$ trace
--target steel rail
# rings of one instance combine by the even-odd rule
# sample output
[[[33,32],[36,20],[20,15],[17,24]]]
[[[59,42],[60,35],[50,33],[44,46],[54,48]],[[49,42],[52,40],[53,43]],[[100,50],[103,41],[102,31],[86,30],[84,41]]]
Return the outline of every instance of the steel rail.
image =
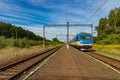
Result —
[[[0,71],[2,73],[2,72],[5,73],[6,70],[6,73],[7,73],[7,70],[9,70],[9,69],[11,70],[11,68],[15,67],[16,66],[18,65],[19,66],[22,63],[23,66],[24,62],[30,61],[29,60],[34,59],[35,57],[36,61],[30,64],[28,64],[29,66],[22,68],[22,70],[20,70],[18,72],[16,72],[10,76],[6,76],[7,80],[15,80],[20,77],[24,74],[24,72],[29,71],[32,68],[43,61],[44,60],[49,57],[49,56],[52,55],[53,53],[56,52],[57,50],[60,49],[61,46],[60,47],[56,47],[57,48],[49,49],[49,50],[42,52],[39,54],[33,56],[26,59],[24,59],[8,65],[4,67],[0,68]],[[42,58],[38,59],[36,57],[39,57],[40,56]],[[45,54],[45,53],[47,53]],[[42,57],[41,56],[42,56]],[[13,69],[14,70],[14,69]],[[1,76],[2,76],[2,75]],[[3,75],[4,76],[4,75]]]
[[[120,70],[120,60],[119,60],[109,57],[96,53],[90,52],[86,52],[87,54],[105,63],[118,70],[119,72]]]
[[[0,68],[0,72],[8,69],[18,64],[22,63],[35,57],[43,54],[54,49],[55,48],[44,51],[39,54],[37,54],[33,56],[26,58],[25,58],[21,60],[19,60],[10,64],[7,65]]]

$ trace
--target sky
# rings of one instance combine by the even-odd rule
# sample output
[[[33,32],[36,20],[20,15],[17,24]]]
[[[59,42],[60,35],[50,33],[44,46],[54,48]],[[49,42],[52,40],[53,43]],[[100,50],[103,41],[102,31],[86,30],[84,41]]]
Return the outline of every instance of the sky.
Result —
[[[10,23],[14,25],[20,26],[25,29],[28,30],[32,31],[36,34],[42,36],[43,34],[43,25],[48,24],[66,24],[66,22],[69,22],[71,24],[92,24],[94,27],[98,25],[99,21],[100,18],[104,17],[108,17],[109,12],[110,10],[115,8],[116,7],[120,7],[120,0],[0,0],[0,21]],[[46,38],[51,39],[54,37],[56,37],[62,40],[65,40],[66,33],[66,29],[65,25],[64,27],[56,26],[58,27],[46,27]],[[73,35],[77,35],[76,34],[82,31],[89,32],[91,31],[91,29],[87,27],[76,27],[74,26],[70,28],[70,37],[73,38],[72,34]]]

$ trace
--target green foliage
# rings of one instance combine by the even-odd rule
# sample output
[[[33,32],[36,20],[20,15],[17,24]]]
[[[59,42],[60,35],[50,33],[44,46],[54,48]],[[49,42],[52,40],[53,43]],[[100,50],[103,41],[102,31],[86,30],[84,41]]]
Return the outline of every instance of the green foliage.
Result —
[[[14,46],[16,47],[25,48],[29,48],[30,46],[41,45],[42,45],[40,41],[27,40],[26,38],[22,38],[24,39],[19,39],[14,42]]]
[[[24,38],[25,37],[31,40],[42,40],[42,37],[39,36],[34,34],[33,32],[26,30],[22,29],[24,28],[18,27],[16,26],[8,23],[0,22],[0,36],[4,36],[8,38],[14,37],[15,39],[17,35],[17,38]]]
[[[97,37],[96,40],[95,39],[95,38],[93,39],[97,42],[94,43],[101,44],[119,44],[120,42],[120,34],[113,34],[109,35],[103,39],[101,40],[100,41]]]
[[[42,45],[42,42],[41,41],[29,40],[25,38],[21,39],[17,39],[17,40],[13,38],[7,38],[3,36],[1,36],[0,39],[0,49],[3,48],[10,46],[10,47],[14,46],[13,47],[25,48],[29,48],[30,46],[41,45]]]
[[[39,36],[34,34],[33,32],[26,30],[25,30],[22,28],[8,23],[0,22],[0,37],[1,35],[0,40],[0,48],[4,48],[10,46],[18,47],[23,48],[29,48],[30,46],[41,45],[43,44],[42,39],[43,41],[43,38]],[[52,41],[45,39],[45,45],[60,45],[61,43],[57,38],[53,38],[53,41]]]
[[[3,37],[0,37],[0,48],[4,48],[6,46],[5,41],[5,37],[1,36]]]
[[[51,39],[55,42],[61,42],[56,38]]]
[[[25,46],[25,42],[22,41],[24,40],[17,40],[14,42],[14,46],[17,47],[24,48]]]
[[[118,8],[112,9],[109,14],[108,18],[101,18],[99,22],[99,24],[96,28],[96,29],[98,33],[98,35],[95,39],[94,37],[94,42],[98,44],[120,44],[120,40],[119,35],[120,37],[120,7]]]
[[[12,38],[7,39],[6,37],[2,36],[0,38],[0,48],[4,48],[8,46],[13,46],[15,44],[12,42],[16,41]]]
[[[31,46],[42,45],[43,45],[43,42],[41,41],[30,40],[26,38],[17,39],[17,40],[13,38],[7,38],[3,36],[0,36],[0,50],[2,48],[9,47],[7,46],[12,47],[26,48],[30,48]],[[57,46],[63,44],[63,43],[53,41],[47,40],[46,39],[45,44],[46,46],[50,45],[54,45]]]

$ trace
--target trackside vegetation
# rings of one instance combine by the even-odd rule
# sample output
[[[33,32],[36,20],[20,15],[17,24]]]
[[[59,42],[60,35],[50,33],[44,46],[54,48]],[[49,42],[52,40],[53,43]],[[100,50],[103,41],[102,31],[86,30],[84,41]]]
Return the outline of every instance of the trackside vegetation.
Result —
[[[12,38],[10,37],[17,38],[26,38],[30,40],[42,40],[43,38],[41,36],[37,35],[32,32],[28,30],[23,29],[22,27],[13,25],[9,23],[0,22],[0,36],[5,36],[7,38]]]
[[[120,7],[117,8],[113,9],[109,12],[109,13],[108,17],[102,18],[99,20],[99,23],[97,27],[96,25],[96,30],[98,34],[95,38],[94,36],[94,42],[93,49],[96,50],[96,53],[104,55],[110,57],[120,60]]]
[[[109,13],[108,17],[103,18],[102,17],[99,21],[98,27],[97,25],[96,28],[98,35],[97,37],[94,37],[94,43],[99,44],[105,45],[106,44],[120,44],[120,7],[117,8],[113,9],[109,12]]]
[[[106,45],[102,45],[94,44],[93,47],[97,52],[97,53],[110,57],[120,60],[120,45],[118,44],[114,45],[116,44]]]
[[[42,46],[43,44],[43,38],[41,36],[37,35],[32,32],[28,30],[26,30],[20,27],[21,26],[16,26],[9,23],[0,22],[0,49],[8,47],[14,47],[25,48],[29,48],[29,47],[38,45]],[[58,38],[53,38],[53,40],[49,40],[45,39],[45,43],[46,47],[48,45],[58,46],[56,45],[64,44],[57,39]]]
[[[42,45],[41,46],[43,45],[43,41],[29,40],[26,38],[20,38],[16,40],[16,39],[12,37],[13,38],[7,38],[3,36],[1,36],[0,39],[0,49],[8,47],[15,47],[24,48],[28,48],[32,46]],[[63,44],[63,43],[55,41],[46,40],[45,43],[46,46],[50,45],[57,46]]]

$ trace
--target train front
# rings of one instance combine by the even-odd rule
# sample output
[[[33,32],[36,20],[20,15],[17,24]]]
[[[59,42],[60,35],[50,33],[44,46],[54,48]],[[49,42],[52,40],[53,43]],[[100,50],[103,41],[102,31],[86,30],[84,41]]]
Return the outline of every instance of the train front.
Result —
[[[92,41],[93,43],[92,39],[92,35],[88,33],[80,33],[82,34],[78,34],[77,37],[77,48],[79,48],[79,49],[84,51],[89,50],[93,49],[92,48]]]

